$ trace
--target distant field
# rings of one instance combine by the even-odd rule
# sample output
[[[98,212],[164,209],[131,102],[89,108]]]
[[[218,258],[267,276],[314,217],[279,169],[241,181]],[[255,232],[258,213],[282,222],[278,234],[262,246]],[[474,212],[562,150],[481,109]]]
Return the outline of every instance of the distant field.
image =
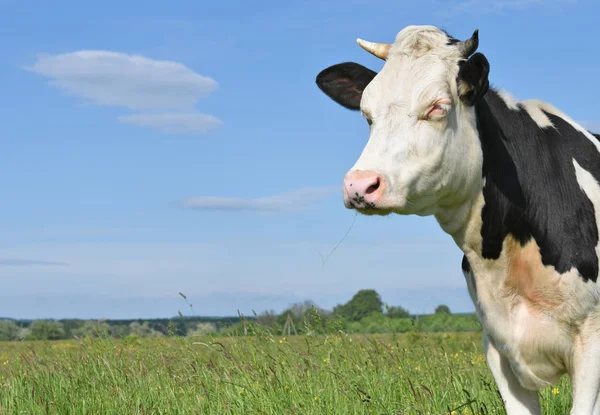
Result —
[[[86,339],[82,341],[0,343],[0,414],[325,414],[495,414],[504,412],[482,354],[480,334],[409,334],[400,335],[354,335],[302,336],[287,338],[265,334],[241,338],[166,338],[136,340]],[[564,378],[555,388],[542,391],[544,414],[567,414],[571,401],[568,381]]]

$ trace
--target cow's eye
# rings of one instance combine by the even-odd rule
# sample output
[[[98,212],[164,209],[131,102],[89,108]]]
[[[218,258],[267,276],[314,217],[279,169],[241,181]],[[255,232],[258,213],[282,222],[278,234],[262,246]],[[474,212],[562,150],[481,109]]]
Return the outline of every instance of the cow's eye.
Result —
[[[436,104],[432,106],[428,114],[430,116],[442,116],[444,115],[446,111],[444,107],[442,105]]]
[[[447,113],[450,107],[450,100],[444,99],[435,103],[429,107],[424,117],[428,119],[434,119],[432,120],[443,118]]]

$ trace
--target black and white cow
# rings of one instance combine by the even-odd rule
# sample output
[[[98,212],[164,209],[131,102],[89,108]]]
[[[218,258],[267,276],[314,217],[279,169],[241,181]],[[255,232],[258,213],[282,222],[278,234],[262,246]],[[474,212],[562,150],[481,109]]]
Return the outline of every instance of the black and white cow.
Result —
[[[386,61],[379,74],[352,61],[325,68],[315,79],[320,89],[333,100],[351,110],[360,110],[370,125],[370,135],[362,154],[344,178],[344,205],[365,214],[403,214],[434,215],[444,231],[451,235],[465,256],[462,265],[468,288],[484,330],[483,338],[487,361],[509,414],[540,414],[537,390],[552,384],[565,372],[573,379],[573,414],[600,414],[600,287],[597,283],[599,270],[600,176],[600,140],[549,103],[534,100],[516,101],[506,93],[488,87],[489,63],[483,54],[477,53],[478,31],[467,41],[459,41],[433,26],[409,26],[399,32],[393,44],[377,44],[358,39],[364,49]]]

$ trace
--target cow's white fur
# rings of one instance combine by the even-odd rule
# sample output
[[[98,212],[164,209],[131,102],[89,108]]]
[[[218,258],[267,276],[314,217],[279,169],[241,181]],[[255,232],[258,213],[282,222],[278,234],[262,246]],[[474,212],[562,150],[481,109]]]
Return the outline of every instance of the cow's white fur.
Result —
[[[481,249],[481,211],[483,204],[482,153],[476,126],[474,110],[460,103],[456,85],[458,49],[447,43],[447,35],[433,26],[409,26],[398,34],[383,68],[364,91],[360,109],[373,121],[368,143],[352,169],[377,171],[386,178],[387,191],[384,202],[376,206],[384,213],[395,212],[403,214],[434,215],[444,230],[451,235],[469,260],[472,271],[465,273],[468,288],[484,330],[484,345],[489,366],[510,414],[540,414],[536,390],[554,384],[563,373],[569,373],[575,390],[571,414],[600,414],[600,327],[600,290],[595,282],[583,283],[575,267],[562,275],[543,263],[535,239],[522,247],[509,236],[505,239],[500,257],[496,260],[483,259]],[[543,111],[561,117],[587,136],[600,151],[600,143],[575,122],[551,105],[540,101],[521,101],[521,105],[541,128],[554,127]],[[600,185],[573,159],[573,166],[580,186],[593,204],[600,224]],[[427,106],[440,97],[452,100],[447,117],[434,121],[422,120],[419,116]],[[501,93],[509,108],[518,109],[517,102],[508,93]]]
[[[581,167],[577,161],[574,158],[572,161],[574,166],[577,180],[581,188],[588,197],[594,206],[596,223],[600,225],[600,186],[591,173]],[[599,259],[600,257],[600,240],[599,240],[596,247],[596,253]]]
[[[519,109],[518,104],[518,102],[508,91],[504,90],[500,90],[499,89],[498,94],[503,100],[507,106],[509,108],[513,110],[518,110]]]
[[[552,123],[548,117],[543,111],[543,107],[539,101],[530,100],[526,100],[522,102],[523,107],[534,122],[541,128],[554,127]]]

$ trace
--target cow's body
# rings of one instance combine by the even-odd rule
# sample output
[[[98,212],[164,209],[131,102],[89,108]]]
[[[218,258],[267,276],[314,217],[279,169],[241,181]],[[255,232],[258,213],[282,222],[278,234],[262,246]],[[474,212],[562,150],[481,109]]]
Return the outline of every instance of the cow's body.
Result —
[[[323,91],[347,108],[358,109],[355,93],[359,91],[360,108],[371,124],[371,137],[359,160],[345,178],[346,205],[367,214],[434,214],[444,231],[450,234],[464,254],[462,265],[468,288],[484,330],[484,345],[488,364],[510,414],[539,414],[538,389],[554,384],[563,373],[568,373],[574,384],[573,414],[600,414],[600,287],[597,283],[599,270],[600,178],[600,136],[595,136],[549,104],[538,101],[517,102],[507,94],[487,88],[487,60],[480,54],[473,55],[472,45],[463,46],[459,55],[452,46],[462,44],[436,28],[411,26],[399,33],[393,46],[380,49],[377,56],[389,60],[378,76],[351,64],[328,68],[316,80]]]
[[[532,101],[518,104],[507,95],[490,90],[476,109],[483,154],[483,176],[485,183],[475,202],[472,216],[468,222],[472,227],[465,233],[461,246],[467,259],[463,261],[463,270],[492,354],[499,352],[522,387],[532,391],[554,384],[563,373],[569,373],[573,378],[584,369],[591,370],[597,379],[600,375],[600,355],[596,349],[600,344],[600,287],[596,283],[598,275],[598,227],[600,211],[600,140],[546,103]],[[537,412],[537,396],[531,393],[528,406],[532,414]],[[491,368],[497,378],[504,375],[496,368]],[[591,386],[598,395],[598,384]],[[502,395],[512,394],[507,387]]]

